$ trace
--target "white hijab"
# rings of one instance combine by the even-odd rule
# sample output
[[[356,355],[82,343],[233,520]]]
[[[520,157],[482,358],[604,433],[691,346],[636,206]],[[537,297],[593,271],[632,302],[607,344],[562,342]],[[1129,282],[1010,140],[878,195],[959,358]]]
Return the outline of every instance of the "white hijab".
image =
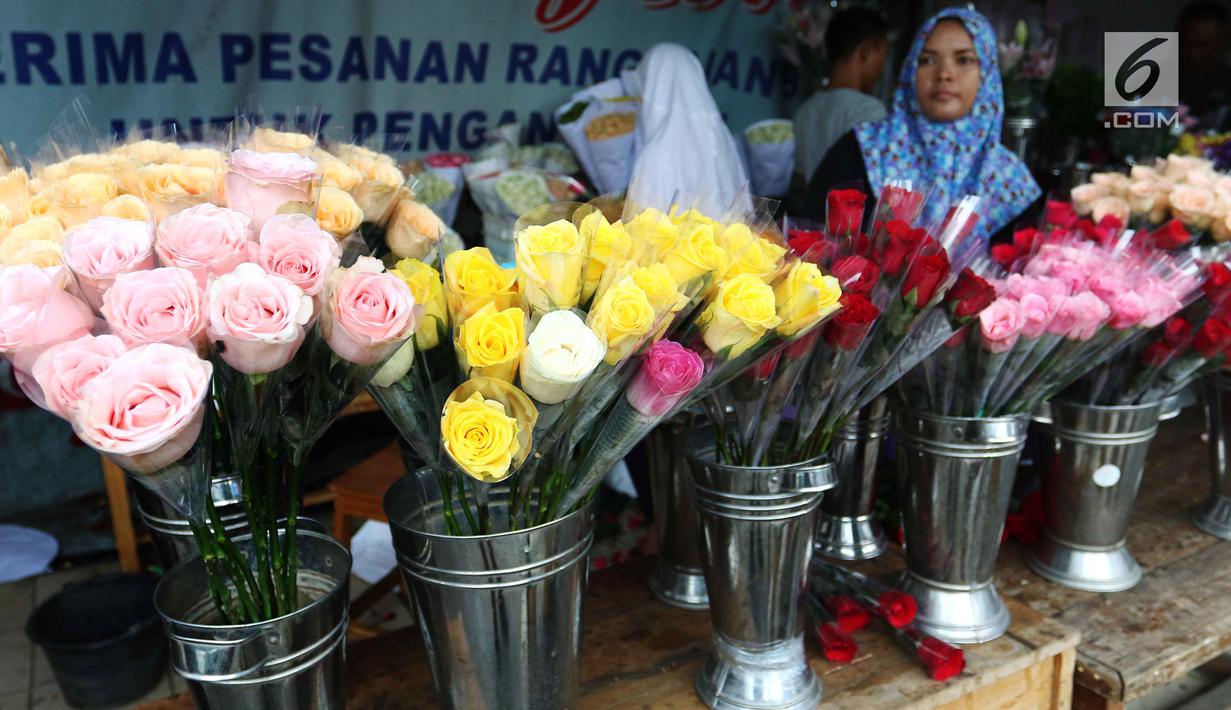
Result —
[[[662,43],[647,51],[635,73],[641,96],[641,106],[635,136],[635,157],[628,197],[637,206],[667,209],[677,193],[685,202],[717,216],[732,205],[732,200],[747,188],[748,181],[735,141],[725,123],[709,90],[702,65],[691,51],[677,44]]]

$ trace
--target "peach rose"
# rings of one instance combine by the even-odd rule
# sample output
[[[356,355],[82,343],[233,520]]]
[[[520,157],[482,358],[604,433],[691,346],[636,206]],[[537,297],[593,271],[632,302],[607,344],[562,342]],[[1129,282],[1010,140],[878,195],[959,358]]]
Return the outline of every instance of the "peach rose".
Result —
[[[4,204],[8,209],[12,217],[13,224],[18,224],[26,219],[28,212],[28,204],[31,193],[29,185],[29,175],[23,168],[16,168],[1,176],[0,177],[0,204]]]
[[[1087,183],[1073,188],[1070,195],[1073,203],[1074,209],[1079,215],[1085,216],[1090,214],[1094,200],[1106,196],[1111,192],[1104,186],[1092,183]]]
[[[64,261],[77,277],[82,295],[92,308],[97,310],[101,305],[103,296],[118,274],[150,269],[155,266],[152,235],[149,223],[132,221],[111,217],[96,217],[66,234],[64,246]]]
[[[1169,202],[1173,216],[1195,230],[1203,230],[1209,227],[1216,204],[1216,200],[1213,192],[1206,188],[1180,184],[1175,187],[1169,195]]]
[[[339,265],[340,251],[336,240],[328,233],[324,231],[309,216],[298,214],[273,216],[260,231],[257,263],[268,272],[283,277],[300,288],[306,295],[314,297],[322,293],[331,272]]]
[[[8,356],[16,370],[29,372],[36,358],[50,346],[86,335],[94,324],[94,317],[88,306],[78,298],[62,290],[60,281],[47,271],[33,265],[25,264],[0,269],[0,353]]]
[[[119,336],[130,346],[147,343],[159,343],[196,348],[203,346],[207,315],[204,294],[194,275],[185,269],[173,267],[165,267],[144,271],[132,272],[117,276],[114,284],[103,296],[102,313],[113,333]]]
[[[204,287],[209,276],[216,276],[228,273],[241,263],[248,261],[252,250],[251,244],[254,234],[251,221],[245,213],[204,203],[174,214],[158,226],[155,249],[162,265],[179,267],[188,270],[196,277],[198,284]]]
[[[66,419],[71,418],[81,397],[84,386],[106,369],[127,350],[122,340],[114,335],[85,335],[79,338],[54,345],[42,353],[33,364],[32,375],[42,391],[48,410]]]
[[[245,374],[265,374],[282,368],[293,358],[305,338],[305,328],[313,313],[312,300],[291,282],[279,276],[268,274],[255,264],[240,264],[235,270],[212,281],[209,290],[209,321],[207,329],[211,342],[221,343],[218,350],[223,360],[234,369]]]
[[[400,258],[423,259],[438,242],[446,230],[444,223],[429,207],[407,196],[400,200],[395,207],[386,231],[386,242],[393,254]]]
[[[1130,181],[1128,176],[1122,173],[1116,172],[1107,172],[1105,173],[1094,173],[1091,177],[1091,182],[1096,185],[1105,188],[1109,194],[1117,195],[1121,195],[1127,192],[1130,185]]]
[[[191,450],[201,431],[212,372],[212,365],[189,350],[163,344],[152,344],[136,348],[122,355],[84,387],[73,422],[75,431],[85,443],[114,459],[120,466],[133,473],[151,474],[176,462]]]
[[[358,365],[377,365],[393,354],[414,331],[421,307],[417,307],[408,286],[398,277],[385,271],[380,261],[370,257],[360,257],[352,267],[337,269],[329,279],[330,289],[322,319],[322,327],[325,338],[333,352],[342,358]]]
[[[1113,216],[1118,219],[1121,225],[1127,225],[1130,214],[1130,206],[1128,201],[1121,197],[1113,195],[1109,195],[1095,200],[1091,206],[1091,219],[1096,223],[1100,222],[1105,216]]]
[[[158,164],[144,166],[138,172],[140,191],[158,221],[162,221],[179,212],[192,206],[216,200],[221,182],[219,178],[220,173],[212,168],[187,166],[175,164]]]
[[[254,226],[258,231],[270,217],[280,212],[287,203],[309,203],[312,198],[313,181],[317,173],[317,164],[310,159],[293,153],[281,152],[262,153],[240,149],[231,154],[225,181],[228,207],[238,210],[250,216]]]
[[[336,187],[325,186],[321,188],[317,205],[316,219],[321,228],[333,235],[337,239],[341,240],[355,232],[364,221],[364,214],[350,194]]]
[[[104,204],[101,210],[100,216],[111,217],[140,222],[147,222],[151,220],[151,214],[142,200],[134,195],[125,194],[118,196]]]

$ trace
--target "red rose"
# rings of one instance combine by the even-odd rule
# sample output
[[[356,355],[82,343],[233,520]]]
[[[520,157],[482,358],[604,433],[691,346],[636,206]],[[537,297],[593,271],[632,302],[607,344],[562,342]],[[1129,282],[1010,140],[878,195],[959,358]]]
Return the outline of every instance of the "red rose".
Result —
[[[917,648],[917,656],[933,680],[944,681],[961,673],[965,666],[964,654],[961,648],[947,643],[934,637],[929,636],[924,638]]]
[[[839,282],[844,292],[853,292],[866,295],[870,293],[875,285],[879,276],[879,269],[871,260],[859,255],[850,255],[836,260],[831,267],[831,273]]]
[[[993,260],[1003,268],[1010,269],[1012,265],[1017,259],[1019,255],[1015,246],[1011,244],[1005,243],[991,246],[990,250],[990,254]]]
[[[841,295],[840,302],[843,307],[824,325],[824,340],[830,347],[846,351],[854,350],[865,336],[881,312],[865,295],[849,292]]]
[[[1231,291],[1231,270],[1224,263],[1214,262],[1206,267],[1206,277],[1202,285],[1203,292],[1211,302],[1217,304],[1222,302]]]
[[[1192,335],[1192,326],[1187,320],[1180,316],[1174,316],[1167,321],[1164,327],[1163,339],[1165,343],[1173,347],[1178,347],[1186,344]]]
[[[1156,341],[1148,345],[1143,351],[1141,357],[1142,362],[1150,367],[1156,368],[1161,367],[1169,361],[1176,351],[1174,347],[1163,341]]]
[[[1072,228],[1078,218],[1071,204],[1067,202],[1048,200],[1045,206],[1045,224],[1051,226],[1067,229]]]
[[[749,367],[749,371],[756,380],[764,380],[769,378],[774,373],[781,355],[781,350],[771,355],[764,357]]]
[[[994,287],[970,268],[965,268],[960,274],[956,282],[946,295],[945,299],[949,306],[954,317],[961,319],[971,318],[977,315],[995,299],[996,295]]]
[[[897,276],[924,241],[930,238],[925,230],[911,228],[903,222],[894,220],[886,224],[886,230],[889,235],[889,242],[885,249],[882,261],[882,268],[884,273]]]
[[[880,198],[880,207],[888,209],[894,219],[910,223],[918,215],[923,199],[923,194],[906,189],[892,186],[887,186],[882,190]]]
[[[943,223],[942,234],[949,235],[949,244],[958,244],[964,241],[974,229],[978,222],[978,215],[972,212],[964,212],[965,216],[965,220],[963,224],[955,226],[954,221],[959,215],[958,206],[951,206]]]
[[[901,591],[892,589],[886,591],[878,597],[877,602],[878,610],[882,617],[895,628],[901,628],[913,622],[917,613],[917,602],[911,595]]]
[[[858,232],[861,226],[866,199],[866,195],[862,190],[854,189],[836,189],[829,192],[827,196],[827,230],[830,235],[844,235]]]
[[[1217,316],[1213,316],[1206,319],[1197,333],[1193,340],[1193,349],[1204,358],[1212,358],[1231,344],[1231,325]]]
[[[932,301],[941,285],[946,281],[950,271],[950,265],[946,252],[941,250],[934,253],[923,254],[915,258],[909,268],[901,287],[901,297],[909,302],[913,293],[915,306],[919,308],[927,307]]]
[[[820,328],[814,328],[805,335],[796,339],[787,346],[784,351],[789,359],[798,359],[809,354],[818,338],[821,330]]]
[[[1156,248],[1168,250],[1180,248],[1188,244],[1191,239],[1191,234],[1181,221],[1177,219],[1172,219],[1154,231],[1149,233],[1149,243]]]
[[[1023,512],[1007,513],[1005,524],[1005,536],[1024,545],[1032,545],[1037,541],[1039,534],[1039,529],[1029,517]]]
[[[844,664],[852,661],[857,652],[857,645],[851,636],[832,623],[824,623],[817,626],[816,633],[817,639],[827,660],[832,663]]]
[[[821,231],[817,230],[808,230],[791,228],[787,230],[788,244],[795,253],[801,255],[808,251],[813,245],[822,240],[823,235]]]
[[[954,334],[943,343],[943,347],[950,348],[960,347],[965,341],[969,330],[968,326],[964,325],[957,330]]]
[[[1013,245],[1019,254],[1029,254],[1033,249],[1041,234],[1039,230],[1034,228],[1024,228],[1014,232],[1012,238]]]
[[[824,599],[825,606],[837,621],[837,625],[843,632],[850,633],[865,627],[871,622],[871,616],[868,610],[851,597],[845,595],[833,594]]]

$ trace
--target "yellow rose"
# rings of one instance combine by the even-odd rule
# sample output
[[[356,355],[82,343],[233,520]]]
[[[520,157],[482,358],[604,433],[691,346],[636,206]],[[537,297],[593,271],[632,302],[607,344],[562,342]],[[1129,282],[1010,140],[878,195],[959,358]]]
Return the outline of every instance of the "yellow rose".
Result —
[[[28,204],[31,194],[29,184],[29,175],[23,168],[16,168],[0,177],[0,204],[6,206],[15,224],[24,221],[28,213]]]
[[[414,200],[407,189],[405,196],[399,198],[393,210],[385,234],[386,244],[397,257],[424,258],[438,242],[446,231],[443,221],[427,206]]]
[[[487,304],[492,303],[498,310],[512,306],[516,298],[516,269],[502,269],[496,262],[486,247],[476,247],[466,250],[455,251],[447,256],[444,263],[446,296],[453,322],[461,322]]]
[[[640,343],[643,337],[649,334],[655,323],[655,311],[645,292],[636,284],[631,276],[625,276],[605,290],[587,316],[587,325],[607,343],[606,363],[614,365],[626,358]]]
[[[120,145],[111,150],[112,154],[130,157],[144,164],[170,162],[177,162],[181,150],[178,145],[174,143],[147,139]]]
[[[722,273],[727,268],[728,254],[715,240],[714,228],[707,224],[693,224],[683,228],[686,233],[674,249],[667,253],[663,259],[664,264],[678,284],[684,285],[695,279],[716,271]]]
[[[666,253],[674,247],[678,237],[677,232],[677,227],[668,216],[656,209],[650,208],[641,212],[625,225],[625,229],[635,241],[639,241],[648,245],[653,249],[655,254],[661,255]]]
[[[695,208],[690,208],[686,210],[681,210],[678,206],[674,206],[671,211],[671,220],[677,225],[683,225],[688,223],[701,224],[707,225],[715,229],[721,229],[721,224],[707,216]]]
[[[328,152],[318,148],[313,151],[311,157],[317,163],[319,171],[322,175],[322,185],[331,186],[350,192],[354,191],[363,180],[363,176],[359,172]]]
[[[610,264],[619,264],[631,258],[632,245],[630,237],[619,220],[610,225],[601,211],[594,211],[582,220],[579,231],[584,241],[590,245],[581,301],[585,302],[591,300],[602,280],[605,271]]]
[[[777,327],[782,321],[776,314],[776,303],[773,289],[754,274],[740,274],[721,283],[713,300],[698,319],[704,342],[710,350],[722,359],[735,358],[758,343],[769,329]]]
[[[504,479],[511,473],[515,457],[521,453],[520,429],[518,420],[506,414],[506,407],[497,400],[484,398],[483,394],[476,391],[466,399],[459,401],[450,400],[446,402],[441,422],[442,442],[448,454],[467,474],[485,483],[495,483]]]
[[[516,237],[515,252],[519,284],[524,299],[534,313],[572,308],[579,302],[583,285],[583,271],[587,258],[584,241],[571,221],[561,219],[544,226],[534,225],[524,228]]]
[[[728,226],[722,233],[722,244],[732,260],[730,266],[722,277],[729,278],[743,274],[753,274],[764,281],[770,279],[778,269],[786,252],[785,248],[753,234],[745,224],[736,223]]]
[[[782,322],[777,328],[777,332],[784,337],[790,338],[812,326],[838,309],[841,290],[838,280],[832,276],[823,274],[815,264],[801,260],[796,262],[788,273],[774,288],[777,313]]]
[[[687,300],[679,291],[677,284],[667,267],[662,264],[656,264],[649,266],[641,267],[632,272],[632,278],[635,284],[642,289],[655,311],[656,316],[660,316],[678,311],[686,304]]]
[[[498,310],[494,304],[488,303],[462,323],[458,332],[457,346],[463,370],[469,372],[469,376],[490,377],[511,383],[517,372],[525,342],[525,312],[516,307]]]
[[[321,229],[328,232],[338,239],[343,239],[356,231],[363,222],[364,213],[349,193],[335,187],[321,187],[316,214],[316,220]]]
[[[158,222],[182,210],[200,203],[214,201],[222,172],[209,168],[185,166],[174,164],[158,164],[142,167],[138,172],[140,193]]]
[[[128,220],[144,222],[150,220],[150,214],[144,203],[137,197],[133,195],[120,195],[104,204],[100,212],[101,216],[115,217]]]
[[[398,262],[393,273],[404,281],[410,289],[416,303],[424,307],[424,318],[419,321],[415,334],[415,341],[420,350],[429,350],[436,347],[443,337],[447,339],[449,331],[449,322],[445,297],[440,273],[435,268],[416,259],[406,258]]]
[[[307,156],[315,146],[316,142],[314,137],[302,133],[281,131],[266,127],[258,127],[253,132],[249,142],[251,149],[260,152],[268,153],[275,152],[289,152]]]

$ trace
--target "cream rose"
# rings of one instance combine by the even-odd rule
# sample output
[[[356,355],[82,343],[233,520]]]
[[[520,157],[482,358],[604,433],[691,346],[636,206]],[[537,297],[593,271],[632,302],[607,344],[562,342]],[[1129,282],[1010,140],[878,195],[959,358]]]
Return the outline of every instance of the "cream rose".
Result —
[[[332,151],[335,155],[362,176],[362,182],[352,190],[352,194],[359,206],[369,218],[375,220],[383,216],[395,192],[404,182],[405,178],[391,157],[356,145],[339,145]]]
[[[1091,206],[1091,219],[1096,223],[1100,222],[1105,216],[1112,216],[1119,220],[1122,226],[1127,224],[1130,214],[1130,204],[1123,198],[1112,194],[1095,200]]]
[[[145,164],[171,162],[176,162],[180,152],[179,146],[172,142],[146,139],[117,146],[111,151],[113,154],[126,156]]]
[[[210,168],[185,166],[170,164],[147,165],[138,171],[140,194],[149,206],[156,219],[160,222],[177,213],[190,207],[215,200],[220,183],[220,173]]]
[[[1209,228],[1216,203],[1216,199],[1213,192],[1206,188],[1190,186],[1181,184],[1176,186],[1169,195],[1169,202],[1173,216],[1195,230],[1203,230]]]
[[[322,184],[326,186],[335,187],[348,192],[353,192],[361,183],[364,177],[361,173],[333,155],[317,147],[311,154],[312,159],[316,162],[322,177]]]
[[[521,388],[540,404],[558,404],[572,397],[606,355],[606,345],[572,310],[558,310],[543,315],[529,336],[520,364]]]
[[[428,207],[410,197],[405,197],[397,202],[386,231],[386,242],[393,254],[401,258],[423,259],[439,241],[446,228],[440,218]]]
[[[350,194],[338,188],[325,186],[321,188],[316,213],[316,220],[320,227],[340,240],[355,232],[364,221],[364,214]]]
[[[66,228],[71,228],[99,216],[103,205],[119,194],[119,186],[113,178],[105,174],[84,172],[71,175],[57,184],[50,196],[53,203],[54,214]]]
[[[1084,216],[1089,215],[1092,209],[1093,203],[1096,199],[1109,195],[1110,193],[1106,186],[1090,183],[1079,185],[1071,190],[1070,196],[1073,203],[1074,209],[1078,214]]]
[[[18,168],[12,170],[0,177],[0,203],[7,207],[11,215],[13,224],[18,224],[25,220],[28,213],[28,204],[30,197],[29,175],[24,169]]]
[[[263,153],[296,153],[302,155],[307,155],[314,149],[316,142],[314,137],[303,133],[282,131],[266,127],[258,127],[253,132],[249,141],[252,150]]]

